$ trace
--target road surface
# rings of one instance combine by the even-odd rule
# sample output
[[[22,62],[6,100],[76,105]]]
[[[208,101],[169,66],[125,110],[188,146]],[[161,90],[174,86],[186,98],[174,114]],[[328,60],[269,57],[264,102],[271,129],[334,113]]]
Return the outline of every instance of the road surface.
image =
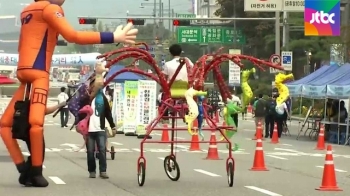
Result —
[[[249,171],[253,164],[255,141],[251,140],[254,134],[253,120],[240,121],[240,130],[235,139],[240,145],[241,149],[234,153],[236,164],[235,180],[233,188],[228,187],[225,166],[225,161],[228,155],[224,145],[219,145],[219,153],[221,160],[204,160],[207,154],[208,144],[201,144],[201,152],[188,152],[189,145],[182,144],[177,147],[177,156],[181,171],[181,178],[177,183],[168,179],[163,168],[163,158],[168,155],[170,147],[166,144],[148,144],[145,149],[147,161],[146,181],[143,187],[139,187],[137,183],[136,168],[137,159],[139,155],[140,142],[137,138],[121,135],[109,140],[109,145],[115,146],[117,151],[115,160],[108,160],[108,173],[111,178],[107,180],[99,179],[88,179],[85,151],[75,152],[72,148],[76,149],[82,145],[83,141],[80,135],[65,128],[60,128],[58,118],[54,119],[50,116],[47,116],[45,127],[46,145],[46,155],[44,173],[50,183],[49,187],[41,189],[37,188],[23,188],[17,182],[18,174],[15,169],[4,145],[0,141],[0,166],[2,173],[0,180],[0,195],[23,196],[36,196],[40,195],[59,196],[65,195],[70,196],[175,196],[181,195],[196,196],[228,195],[249,196],[262,196],[266,195],[275,196],[281,195],[286,196],[326,196],[330,195],[339,196],[350,195],[350,147],[334,146],[334,159],[338,184],[344,191],[340,192],[321,192],[314,190],[321,185],[322,171],[324,163],[325,151],[318,151],[314,150],[316,143],[305,137],[297,141],[295,137],[298,127],[298,122],[293,122],[291,126],[292,136],[283,136],[279,144],[270,144],[268,139],[264,141],[265,161],[269,171],[263,172],[257,172]],[[177,134],[177,140],[183,140],[191,138],[187,132],[181,132]],[[159,140],[161,136],[160,132],[153,132],[153,140]],[[25,145],[21,144],[24,155],[28,155]],[[210,135],[207,133],[205,138],[209,139]]]

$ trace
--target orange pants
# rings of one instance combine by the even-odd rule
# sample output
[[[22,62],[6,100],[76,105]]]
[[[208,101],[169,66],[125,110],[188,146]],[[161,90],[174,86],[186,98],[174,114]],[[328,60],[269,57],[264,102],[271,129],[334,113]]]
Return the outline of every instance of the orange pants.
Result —
[[[49,74],[45,71],[30,69],[23,69],[17,71],[17,78],[21,83],[5,111],[0,121],[1,133],[1,137],[8,150],[13,161],[16,165],[24,162],[24,158],[18,144],[16,140],[12,138],[12,129],[14,110],[14,105],[16,101],[23,100],[25,92],[25,84],[30,83],[31,85],[30,104],[30,111],[29,122],[31,126],[29,133],[30,139],[31,158],[32,166],[41,166],[43,163],[44,140],[43,129],[49,86]]]

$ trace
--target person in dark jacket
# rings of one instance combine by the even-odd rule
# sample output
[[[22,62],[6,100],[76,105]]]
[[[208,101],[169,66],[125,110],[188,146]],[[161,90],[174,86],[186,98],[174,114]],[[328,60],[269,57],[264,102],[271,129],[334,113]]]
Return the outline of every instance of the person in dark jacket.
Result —
[[[265,138],[272,137],[273,129],[274,129],[275,115],[276,99],[277,95],[273,95],[272,98],[270,95],[267,101],[267,106],[265,120]]]

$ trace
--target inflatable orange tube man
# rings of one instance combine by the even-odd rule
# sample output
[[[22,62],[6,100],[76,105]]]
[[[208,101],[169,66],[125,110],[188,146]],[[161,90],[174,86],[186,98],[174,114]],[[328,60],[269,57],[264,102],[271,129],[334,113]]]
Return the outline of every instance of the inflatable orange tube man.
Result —
[[[24,185],[30,185],[38,187],[44,187],[48,186],[48,181],[43,177],[42,172],[44,145],[43,126],[49,88],[49,74],[53,53],[57,42],[58,34],[62,35],[67,41],[79,44],[100,44],[121,42],[129,44],[135,43],[137,29],[132,29],[132,24],[130,23],[125,26],[119,26],[115,32],[83,32],[74,30],[64,17],[64,13],[61,6],[65,0],[37,0],[24,8],[21,14],[21,21],[22,23],[19,41],[19,60],[17,70],[17,78],[21,83],[4,113],[0,121],[1,132],[1,136],[20,174],[19,182]],[[26,163],[16,140],[12,138],[12,130],[14,111],[14,105],[17,101],[22,100],[26,90],[25,88],[26,84],[31,84],[29,125],[30,123],[31,127],[29,131],[29,141],[31,153],[31,159],[28,167]]]

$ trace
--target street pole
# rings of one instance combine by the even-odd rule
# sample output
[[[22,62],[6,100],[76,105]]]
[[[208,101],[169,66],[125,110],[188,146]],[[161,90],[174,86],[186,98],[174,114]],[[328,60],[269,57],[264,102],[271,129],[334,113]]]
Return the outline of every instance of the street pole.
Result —
[[[237,47],[237,39],[236,35],[237,31],[236,24],[236,20],[234,20],[234,33],[233,37],[234,45],[235,50]],[[236,16],[236,1],[233,1],[233,18],[237,17]]]
[[[156,33],[157,30],[156,25],[156,10],[157,6],[156,8],[157,2],[158,1],[154,0],[154,14],[153,12],[154,17],[153,32],[153,37],[154,41],[157,35],[157,31]]]
[[[282,43],[283,47],[287,50],[289,50],[289,13],[285,11],[283,13],[283,30]]]
[[[172,1],[168,0],[168,17],[171,17],[172,12],[171,7],[171,2]],[[168,29],[170,32],[171,28],[171,21],[169,21]]]
[[[280,50],[280,36],[281,38],[280,31],[280,12],[275,12],[275,20],[276,18],[275,23],[275,54],[280,55],[281,51]]]
[[[207,17],[210,18],[210,0],[208,0],[207,5]],[[210,48],[208,43],[207,46],[207,51],[209,55],[211,53]],[[207,23],[209,24],[209,19]]]

